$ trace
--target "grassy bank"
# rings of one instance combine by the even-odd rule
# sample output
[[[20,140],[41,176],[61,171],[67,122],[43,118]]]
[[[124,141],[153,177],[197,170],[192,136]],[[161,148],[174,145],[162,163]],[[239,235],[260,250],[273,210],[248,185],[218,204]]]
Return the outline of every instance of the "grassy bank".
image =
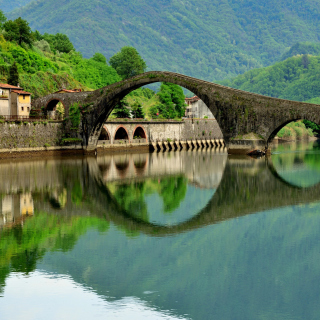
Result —
[[[305,124],[301,121],[296,121],[298,122],[292,122],[287,125],[280,130],[277,135],[278,138],[288,140],[300,140],[307,139],[310,137],[314,137],[314,133],[311,128],[306,128]]]

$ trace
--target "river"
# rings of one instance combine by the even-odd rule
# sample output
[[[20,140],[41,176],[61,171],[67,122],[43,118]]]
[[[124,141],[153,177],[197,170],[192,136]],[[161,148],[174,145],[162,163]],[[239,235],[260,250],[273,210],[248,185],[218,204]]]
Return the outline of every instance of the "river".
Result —
[[[246,157],[229,156],[216,150],[209,150],[145,154],[130,154],[38,160],[0,161],[0,319],[156,319],[319,319],[320,231],[320,144],[316,141],[307,143],[287,143],[274,148],[271,158],[254,159]]]

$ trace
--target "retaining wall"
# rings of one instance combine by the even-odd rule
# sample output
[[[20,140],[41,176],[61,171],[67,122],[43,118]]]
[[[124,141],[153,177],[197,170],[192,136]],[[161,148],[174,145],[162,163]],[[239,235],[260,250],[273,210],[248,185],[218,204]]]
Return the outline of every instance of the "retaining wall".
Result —
[[[0,149],[9,149],[32,148],[39,148],[57,146],[61,146],[61,141],[63,134],[63,126],[61,122],[54,122],[36,123],[31,122],[25,123],[17,123],[5,122],[0,124]]]

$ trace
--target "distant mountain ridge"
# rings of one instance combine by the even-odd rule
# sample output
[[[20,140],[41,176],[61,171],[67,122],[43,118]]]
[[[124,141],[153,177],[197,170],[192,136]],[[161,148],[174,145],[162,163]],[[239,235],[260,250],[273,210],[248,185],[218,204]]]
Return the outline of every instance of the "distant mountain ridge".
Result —
[[[193,1],[161,0],[93,0],[89,1],[79,0],[37,0],[8,14],[10,18],[21,17],[29,21],[32,28],[51,33],[61,32],[67,34],[77,49],[87,58],[99,51],[109,58],[123,46],[130,45],[135,47],[146,61],[149,69],[174,71],[211,81],[229,78],[255,68],[269,65],[277,61],[287,48],[300,41],[320,42],[320,7],[315,0],[267,0],[203,0]]]
[[[24,6],[34,0],[0,0],[0,8],[4,13],[9,12],[17,8],[23,7]]]

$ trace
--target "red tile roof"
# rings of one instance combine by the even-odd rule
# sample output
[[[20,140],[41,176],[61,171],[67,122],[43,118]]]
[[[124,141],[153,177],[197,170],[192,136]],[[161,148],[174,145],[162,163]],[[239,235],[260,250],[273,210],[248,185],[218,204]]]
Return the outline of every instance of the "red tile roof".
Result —
[[[31,95],[31,93],[20,90],[19,91],[17,90],[12,90],[12,92],[14,92],[18,94],[27,95]]]
[[[0,88],[14,89],[18,90],[22,90],[24,89],[16,86],[15,86],[7,84],[0,83]]]

